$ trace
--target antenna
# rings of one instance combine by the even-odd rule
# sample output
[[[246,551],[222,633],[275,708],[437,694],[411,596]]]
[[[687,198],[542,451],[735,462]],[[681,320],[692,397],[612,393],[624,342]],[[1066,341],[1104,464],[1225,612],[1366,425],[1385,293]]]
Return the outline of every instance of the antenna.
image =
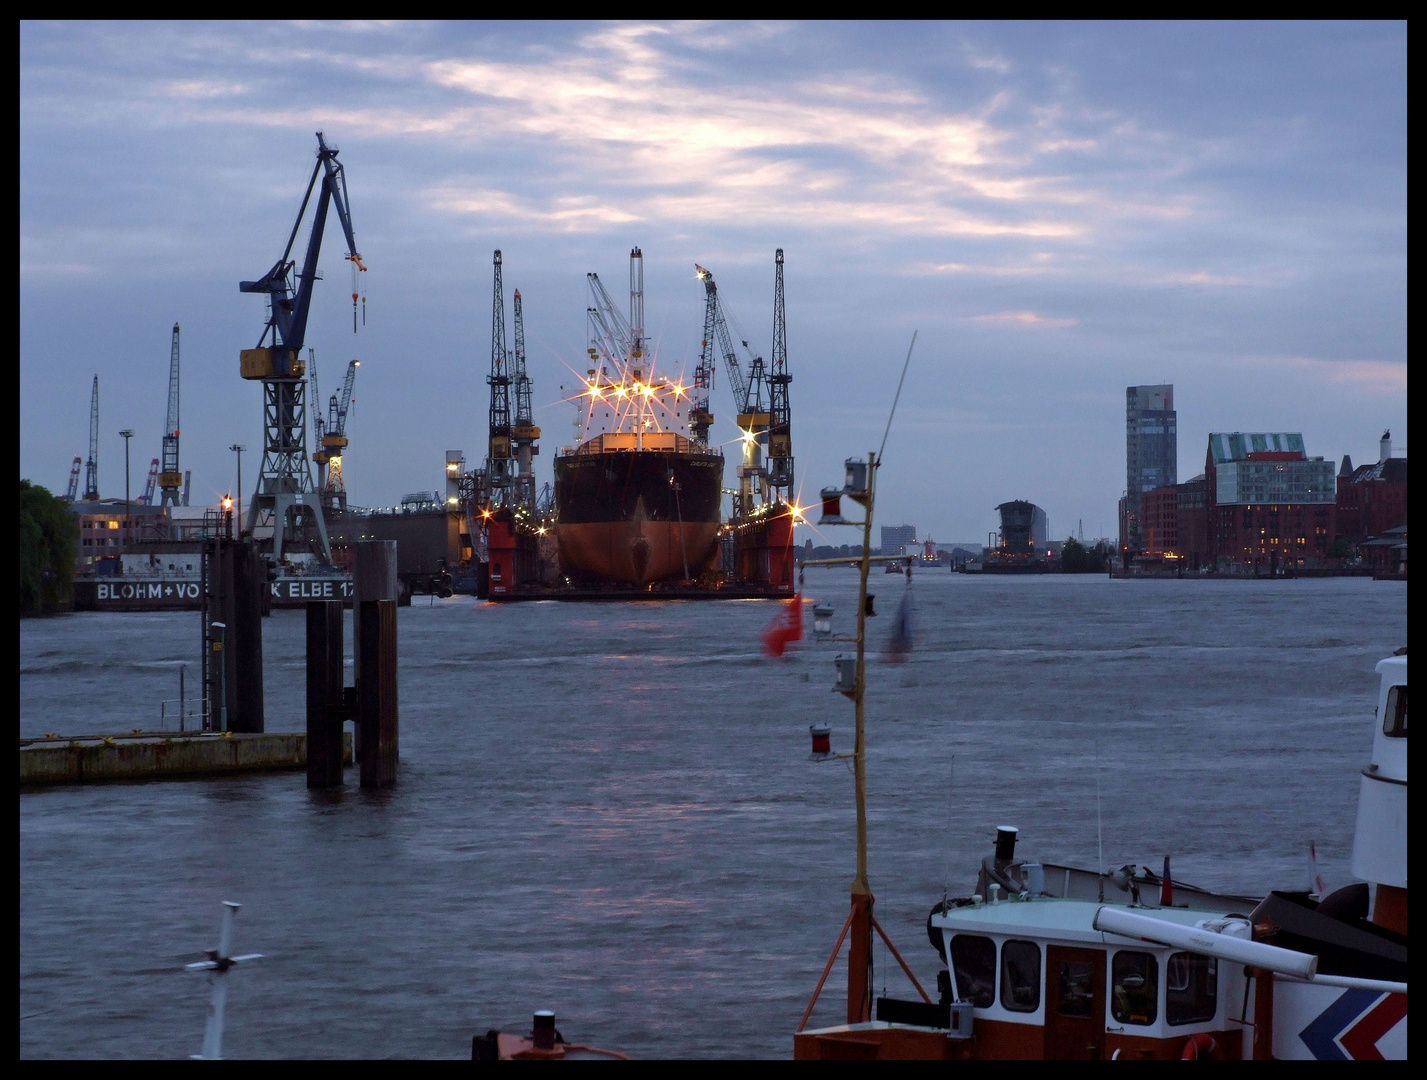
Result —
[[[882,461],[886,443],[898,403],[903,384],[917,336],[918,331],[914,331],[899,381],[892,408],[882,442],[877,455],[877,462],[879,466]]]
[[[234,957],[229,955],[232,941],[234,916],[242,904],[223,900],[224,909],[218,948],[207,952],[209,959],[186,965],[186,970],[206,970],[210,972],[211,993],[202,1052],[193,1058],[213,1060],[221,1059],[221,1047],[227,991],[227,974],[232,967],[240,962],[262,958],[262,954],[250,954]]]
[[[1100,766],[1098,750],[1098,735],[1094,741],[1095,755],[1095,776],[1097,823],[1097,848],[1098,852],[1097,871],[1097,877],[1099,885],[1099,902],[1104,903],[1104,876],[1103,833],[1101,806],[1100,779]]]

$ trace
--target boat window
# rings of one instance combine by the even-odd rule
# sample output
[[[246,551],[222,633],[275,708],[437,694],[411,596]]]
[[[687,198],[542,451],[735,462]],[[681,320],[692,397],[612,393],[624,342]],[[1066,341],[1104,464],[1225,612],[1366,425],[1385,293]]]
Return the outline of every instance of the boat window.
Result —
[[[1112,989],[1111,1004],[1113,1017],[1121,1023],[1148,1025],[1155,1023],[1157,1016],[1158,992],[1158,964],[1155,955],[1145,952],[1121,951],[1116,954],[1112,963]]]
[[[1407,686],[1392,686],[1388,692],[1386,707],[1384,712],[1383,727],[1384,734],[1390,737],[1407,738]]]
[[[1166,1020],[1173,1025],[1210,1021],[1215,1017],[1217,1009],[1217,961],[1213,958],[1178,951],[1170,956],[1167,971]]]
[[[1040,1006],[1040,948],[1034,941],[1008,940],[1002,945],[1000,1001],[1003,1007],[1010,1011],[1035,1012]]]
[[[1059,1017],[1094,1019],[1095,1003],[1094,989],[1095,975],[1094,967],[1091,963],[1075,960],[1060,960],[1059,965],[1059,978],[1058,1013]]]
[[[995,997],[996,946],[990,938],[972,935],[954,935],[951,940],[950,949],[959,1000],[970,1001],[975,1007],[984,1008],[993,1005]]]

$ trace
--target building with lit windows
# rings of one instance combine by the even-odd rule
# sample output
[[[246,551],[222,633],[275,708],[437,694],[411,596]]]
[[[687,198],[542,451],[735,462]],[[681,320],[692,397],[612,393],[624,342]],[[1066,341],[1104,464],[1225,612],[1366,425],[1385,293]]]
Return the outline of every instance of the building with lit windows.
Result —
[[[1334,465],[1320,457],[1308,458],[1300,433],[1213,433],[1209,435],[1205,472],[1205,496],[1208,513],[1208,545],[1214,562],[1220,569],[1272,574],[1291,566],[1315,566],[1327,558],[1335,537],[1337,488]]]
[[[881,555],[896,555],[905,554],[908,547],[916,547],[916,527],[912,525],[900,525],[898,526],[882,526],[880,530],[881,540]]]

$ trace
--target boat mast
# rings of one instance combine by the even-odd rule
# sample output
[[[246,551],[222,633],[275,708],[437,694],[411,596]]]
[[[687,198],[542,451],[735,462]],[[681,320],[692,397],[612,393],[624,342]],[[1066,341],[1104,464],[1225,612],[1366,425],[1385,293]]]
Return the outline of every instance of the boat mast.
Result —
[[[853,756],[857,823],[856,838],[856,874],[851,889],[851,901],[847,1009],[848,1023],[861,1023],[871,1020],[873,907],[874,903],[867,872],[867,815],[866,811],[864,699],[865,691],[865,641],[868,579],[871,562],[870,546],[876,473],[880,462],[875,454],[869,453],[866,492],[848,492],[850,497],[864,506],[863,541],[859,563],[859,591],[856,642],[856,676],[853,698],[855,710],[855,740]]]

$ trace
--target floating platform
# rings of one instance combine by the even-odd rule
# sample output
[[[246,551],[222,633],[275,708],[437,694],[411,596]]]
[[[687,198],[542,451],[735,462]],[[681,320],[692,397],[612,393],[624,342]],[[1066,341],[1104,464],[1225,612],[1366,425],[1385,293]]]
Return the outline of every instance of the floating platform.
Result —
[[[529,601],[602,602],[624,602],[690,600],[707,601],[711,600],[790,599],[795,594],[792,586],[753,583],[728,585],[717,588],[701,588],[696,586],[640,588],[615,586],[553,587],[525,586],[515,592],[490,595],[484,598],[497,603]]]
[[[253,772],[306,769],[307,757],[306,733],[198,733],[138,732],[123,735],[55,736],[19,740],[19,773],[21,787],[98,782],[197,778]],[[343,765],[352,764],[352,735],[343,733]]]

